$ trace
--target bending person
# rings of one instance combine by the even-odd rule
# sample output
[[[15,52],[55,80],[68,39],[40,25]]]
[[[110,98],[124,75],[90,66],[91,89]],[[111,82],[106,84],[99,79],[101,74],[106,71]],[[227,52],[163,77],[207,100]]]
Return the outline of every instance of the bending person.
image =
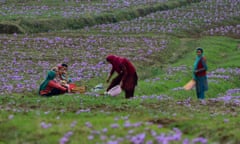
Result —
[[[42,96],[51,96],[61,94],[68,92],[68,90],[67,86],[64,86],[59,83],[53,79],[56,77],[56,72],[54,71],[48,71],[47,77],[46,78],[42,83],[40,86],[39,90],[39,94]]]
[[[114,55],[108,55],[106,59],[112,66],[112,68],[107,79],[107,81],[108,83],[115,71],[118,74],[111,82],[107,89],[107,91],[108,91],[115,86],[120,84],[121,88],[125,91],[125,98],[130,98],[134,97],[134,92],[135,88],[137,85],[138,78],[135,67],[133,65],[127,58],[122,57]]]

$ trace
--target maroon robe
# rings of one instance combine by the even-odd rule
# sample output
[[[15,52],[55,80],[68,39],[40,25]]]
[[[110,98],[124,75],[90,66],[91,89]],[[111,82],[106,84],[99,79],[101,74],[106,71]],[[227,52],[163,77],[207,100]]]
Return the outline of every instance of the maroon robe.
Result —
[[[125,92],[125,96],[126,98],[130,98],[133,97],[134,93],[135,86],[137,85],[138,78],[135,67],[133,65],[127,58],[122,57],[114,55],[108,55],[106,59],[111,65],[112,63],[112,68],[110,72],[110,76],[111,75],[115,72],[119,73],[117,77],[113,79],[111,83],[107,89],[107,91],[111,89],[113,87],[121,83],[121,87]]]

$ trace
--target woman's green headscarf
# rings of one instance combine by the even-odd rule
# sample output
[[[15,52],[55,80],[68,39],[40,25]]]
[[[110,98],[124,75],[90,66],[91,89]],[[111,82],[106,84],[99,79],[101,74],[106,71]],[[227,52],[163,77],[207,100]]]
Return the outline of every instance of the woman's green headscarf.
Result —
[[[200,50],[201,51],[201,55],[197,55],[194,63],[193,72],[193,79],[197,80],[196,79],[195,71],[197,68],[198,64],[201,59],[203,55],[203,49],[201,48],[197,48],[196,51]]]
[[[48,71],[47,77],[46,78],[42,83],[40,86],[39,91],[39,95],[40,93],[40,91],[45,89],[49,82],[49,81],[54,79],[56,75],[56,72],[52,71]]]

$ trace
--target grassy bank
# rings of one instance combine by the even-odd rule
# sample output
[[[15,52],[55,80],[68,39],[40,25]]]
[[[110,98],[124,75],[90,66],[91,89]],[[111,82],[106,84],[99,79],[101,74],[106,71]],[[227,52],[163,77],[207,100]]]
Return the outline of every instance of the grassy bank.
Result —
[[[240,52],[238,46],[239,40],[223,37],[206,37],[199,39],[179,39],[172,42],[178,45],[180,44],[179,49],[175,49],[175,53],[179,53],[179,58],[170,63],[163,65],[161,61],[156,60],[154,65],[143,68],[138,67],[140,79],[136,92],[136,98],[131,100],[125,100],[123,94],[116,97],[100,96],[93,93],[79,94],[66,94],[61,96],[49,98],[42,98],[37,96],[33,93],[24,93],[4,95],[1,96],[1,131],[7,131],[7,133],[0,133],[1,143],[59,143],[64,140],[70,143],[79,143],[79,135],[81,138],[81,143],[105,143],[117,141],[121,143],[127,143],[130,141],[135,141],[134,137],[140,137],[144,134],[144,141],[158,141],[157,137],[164,133],[163,139],[168,138],[179,137],[174,142],[181,143],[186,140],[191,142],[199,140],[202,144],[206,140],[210,143],[216,142],[223,143],[227,142],[234,143],[238,143],[240,139],[238,135],[239,129],[234,126],[238,124],[239,118],[238,114],[240,110],[236,102],[218,101],[214,99],[226,95],[228,90],[237,88],[239,84],[239,73],[234,73],[238,59],[236,59]],[[205,50],[205,55],[208,59],[209,71],[209,90],[206,94],[207,99],[203,102],[196,100],[195,90],[185,91],[181,88],[191,77],[191,69],[194,59],[196,46],[202,46]],[[96,77],[85,83],[89,85],[88,91],[91,92],[91,87],[101,82],[106,86],[105,79]],[[183,47],[189,48],[185,52],[181,52]],[[149,76],[142,77],[147,71]],[[227,79],[219,76],[228,76]],[[233,94],[238,96],[238,93]],[[221,63],[225,61],[228,63]]]
[[[133,5],[126,8],[124,7],[114,8],[104,11],[103,9],[101,13],[93,12],[82,12],[80,9],[79,12],[72,11],[77,14],[74,16],[54,16],[57,11],[51,11],[51,4],[46,2],[45,1],[46,5],[38,5],[38,3],[30,2],[18,6],[22,9],[21,7],[29,5],[30,8],[33,7],[33,11],[35,6],[42,7],[48,7],[48,13],[44,13],[40,12],[34,17],[29,17],[27,14],[22,16],[13,16],[9,19],[4,16],[0,17],[0,33],[34,33],[55,31],[67,29],[71,30],[80,29],[86,26],[91,26],[99,24],[115,23],[117,22],[130,20],[138,17],[142,17],[154,12],[158,11],[171,9],[187,5],[193,2],[198,2],[196,1],[180,0],[182,1],[173,1],[167,2],[151,3],[144,5],[141,4],[137,5]],[[79,8],[77,6],[81,7],[84,4],[72,3],[70,2],[63,6],[66,7],[70,7],[74,6],[73,10],[74,9]],[[99,7],[95,7],[101,9],[101,3],[99,3]],[[93,5],[96,5],[96,2],[92,2]],[[6,6],[11,4],[6,3]],[[34,13],[30,10],[29,13]],[[62,6],[57,6],[60,7]]]
[[[33,143],[46,144],[50,143],[71,144],[120,144],[159,143],[190,144],[240,144],[239,130],[240,111],[239,104],[240,92],[239,86],[240,72],[239,64],[240,47],[238,19],[238,1],[230,0],[212,0],[179,7],[171,1],[173,7],[164,6],[165,11],[157,11],[146,16],[127,21],[137,16],[144,15],[150,11],[154,11],[158,4],[148,7],[141,3],[134,7],[135,1],[131,1],[128,5],[121,3],[116,11],[111,9],[118,6],[112,1],[108,12],[100,12],[99,15],[89,14],[80,22],[80,19],[70,20],[63,19],[58,16],[32,19],[35,15],[36,9],[28,11],[29,19],[20,19],[25,21],[38,19],[46,24],[32,29],[34,21],[24,28],[25,34],[0,34],[0,55],[1,59],[0,72],[0,130],[0,144]],[[111,66],[106,63],[105,58],[108,54],[117,54],[126,57],[131,60],[136,67],[139,79],[134,98],[128,100],[124,98],[124,92],[115,97],[102,95],[108,84],[105,82]],[[40,97],[38,93],[39,85],[46,76],[46,71],[62,62],[67,63],[69,67],[69,75],[75,84],[87,86],[87,92],[83,94],[65,94],[48,98]],[[208,79],[209,89],[206,93],[206,99],[202,101],[198,100],[194,89],[187,91],[183,90],[183,86],[192,78],[192,68],[195,60],[197,47],[202,47],[207,60],[208,68]],[[38,9],[46,9],[45,5],[56,6],[56,15],[61,11],[64,4],[72,6],[77,3],[72,1],[61,3],[49,3],[50,1],[44,0]],[[91,26],[78,30],[71,30],[68,24],[77,25],[72,27],[79,27],[79,23],[93,24],[97,22],[102,23],[115,22],[113,23]],[[84,3],[85,11],[93,10],[93,6],[99,6],[98,10],[104,5],[98,5],[100,1],[92,1]],[[97,91],[91,89],[102,82],[104,89]],[[44,32],[50,28],[55,30],[54,23],[60,24],[61,28],[57,26],[55,32]],[[123,11],[120,6],[130,6]],[[38,28],[42,33],[29,33],[30,31],[37,32]],[[33,6],[37,1],[29,1]],[[15,3],[17,8],[22,3]],[[117,22],[125,17],[125,21]],[[64,9],[67,14],[69,9]],[[120,17],[111,18],[115,15]]]

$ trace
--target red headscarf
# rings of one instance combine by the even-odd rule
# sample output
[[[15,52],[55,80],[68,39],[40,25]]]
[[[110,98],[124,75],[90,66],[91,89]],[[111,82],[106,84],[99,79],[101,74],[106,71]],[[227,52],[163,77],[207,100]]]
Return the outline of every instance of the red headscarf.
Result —
[[[127,59],[126,58],[114,55],[108,55],[106,59],[108,62],[112,64],[112,71],[117,71],[115,72],[120,73],[122,71],[121,66],[122,65],[124,65],[126,68],[128,72],[128,74],[134,74],[136,72],[135,68],[131,62]]]
[[[59,70],[63,68],[63,66],[59,65],[57,66]]]

